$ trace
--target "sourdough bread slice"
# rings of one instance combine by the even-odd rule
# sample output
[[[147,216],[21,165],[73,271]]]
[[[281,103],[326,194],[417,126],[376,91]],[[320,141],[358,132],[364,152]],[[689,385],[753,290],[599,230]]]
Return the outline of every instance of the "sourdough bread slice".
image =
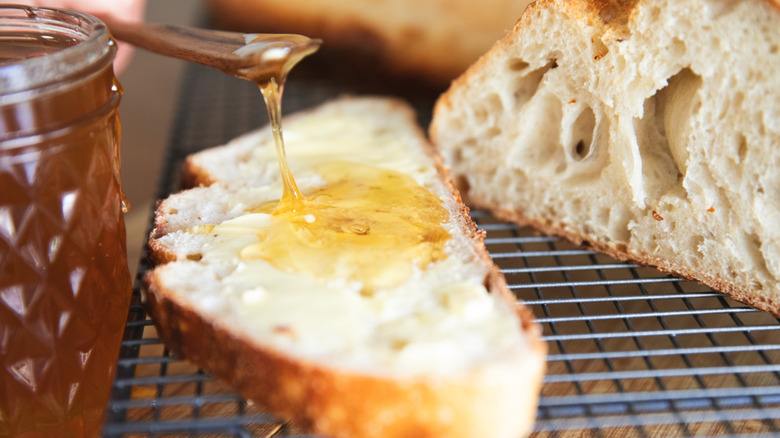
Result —
[[[257,211],[280,197],[281,187],[269,128],[249,133],[222,147],[194,155],[186,166],[190,182],[202,185],[173,195],[159,204],[149,245],[157,266],[146,275],[147,303],[163,341],[176,352],[226,381],[247,398],[313,432],[339,437],[518,437],[529,433],[535,415],[546,350],[530,311],[516,301],[485,250],[482,233],[478,231],[416,123],[411,110],[402,102],[378,98],[344,98],[284,119],[288,157],[302,192],[312,198],[331,183],[333,166],[359,178],[387,175],[406,182],[409,196],[429,193],[447,217],[435,225],[448,233],[440,254],[429,263],[400,266],[386,245],[361,254],[359,260],[331,245],[313,254],[307,245],[300,253],[303,265],[277,265],[278,260],[256,257],[255,245],[273,238],[267,227],[276,219]],[[391,215],[405,217],[404,209],[394,202]],[[350,267],[353,261],[362,267],[359,273]],[[414,246],[426,247],[427,237]],[[371,230],[379,229],[380,223],[371,223]]]
[[[595,247],[620,259],[633,260],[700,281],[749,305],[780,315],[780,118],[780,6],[777,1],[748,0],[738,1],[691,0],[581,1],[541,0],[527,9],[512,32],[455,82],[437,103],[430,132],[466,199],[475,205],[492,209],[496,215]]]

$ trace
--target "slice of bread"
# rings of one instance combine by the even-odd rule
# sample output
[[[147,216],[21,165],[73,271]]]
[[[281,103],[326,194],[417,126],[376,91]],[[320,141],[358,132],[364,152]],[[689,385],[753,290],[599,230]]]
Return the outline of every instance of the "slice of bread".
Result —
[[[508,32],[531,0],[493,0],[478,2],[467,0],[408,1],[386,0],[366,2],[358,1],[258,0],[210,0],[208,4],[211,15],[220,26],[247,32],[270,32],[299,33],[324,39],[323,49],[337,48],[373,60],[375,65],[398,74],[414,75],[445,85],[461,73],[493,44]]]
[[[176,193],[159,204],[149,245],[157,266],[145,276],[146,302],[162,339],[170,349],[226,381],[247,398],[310,431],[337,437],[519,437],[529,433],[535,414],[547,351],[530,311],[515,300],[483,246],[483,234],[475,226],[409,108],[402,102],[380,98],[343,98],[283,120],[288,158],[302,192],[313,199],[333,183],[334,168],[347,187],[366,186],[369,192],[390,193],[371,179],[378,176],[391,187],[404,187],[391,196],[366,235],[381,228],[383,218],[411,217],[430,200],[443,216],[435,220],[422,217],[426,232],[408,234],[416,243],[338,250],[339,241],[314,251],[308,243],[276,258],[259,258],[258,242],[270,242],[275,236],[269,227],[280,222],[264,212],[281,196],[280,179],[269,128],[251,132],[223,146],[191,156],[186,166],[188,181],[202,186]],[[432,260],[399,262],[396,254],[426,254],[426,248],[444,234],[439,252],[432,251]],[[285,245],[296,245],[310,223],[325,219],[305,216]],[[430,232],[437,227],[447,234]]]
[[[777,1],[752,0],[736,1],[694,0],[581,1],[541,0],[527,9],[512,32],[453,84],[437,103],[430,132],[468,203],[492,209],[496,215],[583,243],[621,259],[638,261],[684,277],[696,279],[743,302],[780,316],[780,84],[780,6]]]

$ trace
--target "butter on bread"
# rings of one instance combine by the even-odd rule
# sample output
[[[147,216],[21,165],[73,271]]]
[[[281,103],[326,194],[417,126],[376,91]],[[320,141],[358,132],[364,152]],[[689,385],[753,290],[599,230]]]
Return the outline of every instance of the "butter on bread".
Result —
[[[443,0],[416,2],[401,2],[394,0],[385,0],[366,2],[347,1],[267,0],[210,0],[208,4],[211,16],[222,26],[246,32],[272,32],[299,33],[325,40],[324,49],[337,48],[352,54],[356,57],[369,59],[383,70],[403,75],[413,75],[444,85],[461,73],[509,30],[531,0],[495,0],[476,2],[469,0]]]
[[[747,304],[780,315],[780,97],[780,3],[775,0],[688,0],[580,1],[540,0],[527,9],[513,30],[452,85],[436,104],[430,136],[450,167],[464,198],[477,206],[490,208],[496,215],[589,245],[618,258],[637,261],[686,277],[696,279]]]
[[[449,235],[440,258],[426,266],[407,269],[402,279],[392,272],[388,280],[365,288],[362,278],[340,264],[341,254],[326,249],[318,263],[336,266],[326,281],[304,272],[291,272],[266,260],[242,256],[259,238],[270,218],[257,208],[280,197],[281,185],[270,131],[267,127],[242,136],[225,145],[190,156],[184,169],[190,183],[200,186],[174,194],[159,204],[149,245],[157,266],[146,275],[147,304],[161,337],[169,348],[221,378],[247,398],[310,431],[337,437],[471,437],[475,436],[516,437],[529,434],[535,415],[547,351],[530,311],[515,299],[484,248],[483,239],[453,189],[447,173],[417,125],[412,111],[401,101],[381,98],[343,98],[283,119],[287,154],[299,187],[306,196],[326,184],[329,176],[318,174],[324,164],[339,163],[336,168],[373,169],[372,174],[404,175],[438,198],[448,217],[441,225]],[[377,250],[375,265],[382,266],[382,252]]]

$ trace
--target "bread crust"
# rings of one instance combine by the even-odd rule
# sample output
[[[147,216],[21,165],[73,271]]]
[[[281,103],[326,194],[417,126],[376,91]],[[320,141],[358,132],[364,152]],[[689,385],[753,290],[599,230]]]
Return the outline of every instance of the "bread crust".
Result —
[[[765,297],[752,290],[745,290],[736,288],[726,279],[705,275],[678,264],[671,263],[667,260],[631,252],[623,245],[617,245],[598,241],[564,224],[558,223],[546,219],[525,216],[522,211],[501,209],[478,202],[480,201],[466,199],[468,204],[489,210],[498,218],[533,228],[544,234],[561,237],[577,245],[588,247],[622,261],[626,261],[656,268],[661,271],[691,280],[699,281],[717,291],[727,294],[735,300],[756,308],[770,313],[774,316],[780,318],[780,304],[766,300]]]
[[[197,364],[216,376],[225,380],[243,396],[308,430],[336,437],[477,437],[480,431],[491,430],[496,419],[495,413],[485,412],[485,406],[511,406],[520,430],[530,430],[536,411],[536,400],[544,372],[543,358],[547,347],[537,336],[531,336],[528,354],[517,379],[504,382],[508,387],[498,390],[457,381],[426,379],[401,380],[344,371],[293,358],[273,349],[254,343],[245,336],[208,319],[176,297],[176,292],[162,286],[153,274],[145,278],[148,295],[146,304],[162,339],[173,352]],[[530,332],[539,330],[530,312],[526,307],[518,307],[522,331]],[[490,288],[501,290],[501,284],[491,284],[500,277],[491,276]],[[470,415],[448,416],[447,412],[470,413]]]

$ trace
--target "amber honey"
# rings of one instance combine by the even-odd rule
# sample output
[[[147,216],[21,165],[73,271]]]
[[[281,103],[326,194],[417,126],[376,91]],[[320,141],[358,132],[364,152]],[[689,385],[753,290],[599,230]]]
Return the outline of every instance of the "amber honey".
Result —
[[[111,66],[115,49],[104,26],[95,18],[75,13],[20,7],[0,7],[0,437],[98,436],[102,427],[130,297],[131,283],[127,267],[123,203],[119,177],[119,122],[117,108],[121,94]]]
[[[325,185],[301,198],[297,204],[272,202],[257,209],[259,213],[271,213],[270,225],[256,229],[259,242],[243,249],[239,255],[245,259],[264,259],[282,271],[312,276],[325,281],[343,279],[360,282],[365,293],[396,287],[407,280],[412,274],[413,269],[425,270],[430,264],[447,258],[443,247],[451,236],[443,227],[449,216],[440,199],[420,185],[408,175],[355,162],[325,162],[315,171],[327,181]]]

